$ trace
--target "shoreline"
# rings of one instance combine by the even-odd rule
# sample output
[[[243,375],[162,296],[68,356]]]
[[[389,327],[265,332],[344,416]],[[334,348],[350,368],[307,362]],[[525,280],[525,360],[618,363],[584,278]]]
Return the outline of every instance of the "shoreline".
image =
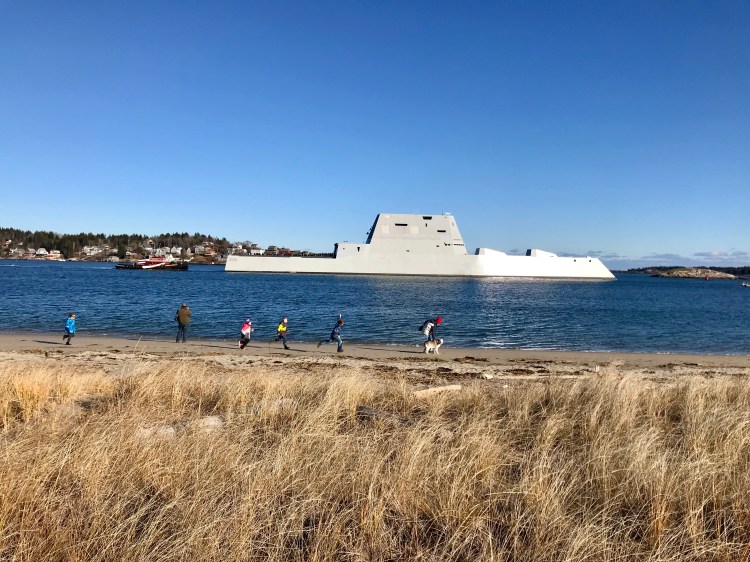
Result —
[[[279,342],[270,343],[253,338],[244,351],[237,348],[237,339],[193,339],[184,344],[175,343],[171,338],[148,338],[77,334],[70,346],[63,345],[60,332],[26,332],[4,331],[0,333],[0,353],[42,353],[51,351],[75,354],[87,351],[121,353],[146,353],[164,356],[195,356],[228,354],[234,356],[285,356],[292,358],[318,359],[323,358],[360,359],[379,361],[406,360],[426,360],[448,362],[477,361],[487,364],[505,364],[521,361],[530,361],[592,365],[603,365],[615,363],[637,367],[658,367],[663,365],[750,367],[750,355],[730,355],[581,351],[517,349],[441,347],[439,355],[424,355],[421,345],[394,345],[371,343],[344,343],[344,353],[338,355],[333,344],[317,347],[315,343],[289,341],[292,350],[284,350]]]

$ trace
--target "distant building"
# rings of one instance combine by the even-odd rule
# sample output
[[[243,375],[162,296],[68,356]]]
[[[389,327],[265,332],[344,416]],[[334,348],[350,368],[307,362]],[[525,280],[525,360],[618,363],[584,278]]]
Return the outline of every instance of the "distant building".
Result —
[[[35,255],[38,257],[46,257],[48,254],[47,250],[44,248],[40,248],[36,250]]]
[[[279,249],[276,245],[271,245],[266,248],[265,253],[267,255],[278,255],[279,253]]]
[[[103,248],[98,246],[84,246],[80,253],[84,255],[89,257],[97,255],[103,252]]]

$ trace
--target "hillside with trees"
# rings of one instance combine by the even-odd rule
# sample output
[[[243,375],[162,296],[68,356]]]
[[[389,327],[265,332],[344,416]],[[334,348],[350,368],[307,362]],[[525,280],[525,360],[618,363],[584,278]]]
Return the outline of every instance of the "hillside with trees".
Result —
[[[66,260],[75,257],[86,247],[97,246],[105,246],[117,251],[117,255],[122,259],[128,251],[138,254],[146,254],[148,246],[155,248],[166,247],[179,247],[186,248],[205,243],[211,241],[219,254],[231,246],[230,242],[225,238],[220,238],[199,233],[166,233],[153,236],[138,234],[120,234],[108,235],[101,233],[60,234],[50,231],[26,231],[13,228],[0,228],[0,239],[2,246],[0,257],[7,257],[13,247],[34,248],[44,248],[48,251],[58,250]]]

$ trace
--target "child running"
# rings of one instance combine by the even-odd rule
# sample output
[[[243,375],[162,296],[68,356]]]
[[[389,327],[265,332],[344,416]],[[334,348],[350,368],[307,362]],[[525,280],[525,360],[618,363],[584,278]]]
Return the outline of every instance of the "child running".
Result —
[[[69,313],[69,314],[65,324],[65,332],[63,336],[63,341],[67,340],[66,345],[70,345],[71,338],[75,336],[76,328],[76,324],[75,320],[76,316],[73,312]]]
[[[287,325],[288,321],[288,317],[283,317],[280,322],[277,328],[277,337],[269,339],[269,344],[275,341],[282,341],[283,343],[284,349],[289,350],[290,348],[287,343],[286,337],[288,329]]]
[[[250,318],[246,318],[241,328],[241,338],[238,343],[239,349],[244,349],[249,342],[251,338],[251,333],[255,330],[252,326],[252,321]]]
[[[318,349],[322,344],[334,343],[335,341],[337,344],[337,352],[343,352],[343,344],[341,336],[341,332],[344,321],[340,313],[338,319],[332,330],[330,337],[326,340],[320,340],[317,345]]]

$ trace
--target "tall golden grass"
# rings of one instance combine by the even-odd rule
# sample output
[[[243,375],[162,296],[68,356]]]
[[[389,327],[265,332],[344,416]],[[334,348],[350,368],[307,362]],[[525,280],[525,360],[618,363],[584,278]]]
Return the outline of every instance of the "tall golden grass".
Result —
[[[750,560],[750,383],[739,377],[673,379],[657,382],[610,373],[593,378],[502,384],[476,380],[461,391],[420,400],[411,396],[409,379],[380,378],[372,369],[315,367],[307,373],[263,366],[228,371],[195,361],[129,363],[126,374],[110,377],[95,366],[13,362],[0,364],[1,453],[0,458],[0,559],[38,561],[81,560],[502,560],[527,561],[636,560]],[[385,419],[361,419],[355,414],[358,404],[396,415]],[[223,425],[209,432],[194,423],[206,415],[221,416]],[[161,427],[171,432],[143,431]]]

